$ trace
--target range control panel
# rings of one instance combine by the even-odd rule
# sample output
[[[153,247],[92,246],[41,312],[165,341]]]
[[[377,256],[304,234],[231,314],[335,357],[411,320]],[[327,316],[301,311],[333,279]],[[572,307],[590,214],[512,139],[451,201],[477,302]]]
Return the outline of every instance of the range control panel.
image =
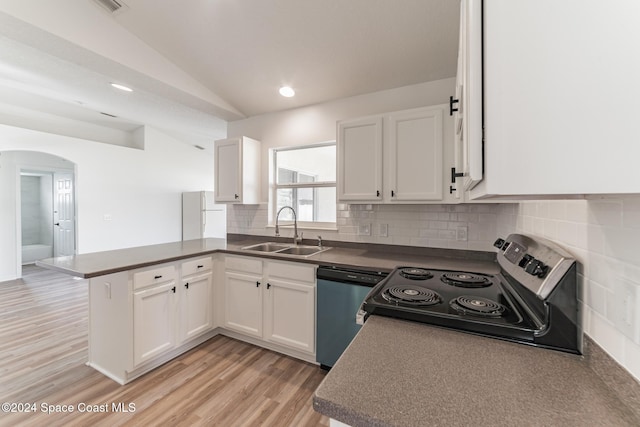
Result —
[[[517,280],[543,299],[547,297],[564,274],[575,261],[571,256],[552,242],[545,239],[531,237],[519,234],[511,234],[505,239],[499,238],[493,243],[498,250],[497,258],[501,267]]]
[[[526,247],[514,241],[509,242],[499,238],[494,242],[494,246],[504,252],[504,257],[510,262],[517,265],[525,270],[527,273],[540,278],[544,278],[549,271],[549,267],[541,261],[537,259],[532,255],[528,253]]]

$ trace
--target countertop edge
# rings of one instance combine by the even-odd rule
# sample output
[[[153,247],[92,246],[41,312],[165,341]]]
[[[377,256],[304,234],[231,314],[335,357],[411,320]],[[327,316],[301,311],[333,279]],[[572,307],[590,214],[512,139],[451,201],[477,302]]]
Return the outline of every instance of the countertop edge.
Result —
[[[352,245],[340,246],[340,242],[327,242],[330,249],[310,257],[247,250],[241,248],[257,243],[278,240],[261,236],[247,236],[243,239],[225,240],[224,247],[206,247],[208,240],[223,240],[221,239],[197,239],[191,242],[205,242],[199,247],[184,249],[179,246],[183,241],[81,254],[68,257],[49,258],[37,261],[35,265],[85,279],[171,262],[194,257],[219,253],[263,258],[282,261],[356,269],[372,269],[383,272],[391,272],[397,265],[408,264],[432,268],[449,263],[453,263],[462,260],[483,266],[488,273],[495,268],[495,262],[485,259],[491,254],[487,252],[469,251],[469,257],[450,257],[451,253],[461,255],[466,252],[461,250],[449,253],[449,256],[438,257],[434,251],[429,255],[418,252],[413,257],[428,259],[428,263],[416,261],[401,261],[385,251],[371,251]],[[131,263],[119,261],[112,267],[101,265],[95,267],[79,266],[80,262],[102,254],[109,255],[129,253],[133,251],[149,249],[154,250],[159,248],[169,251],[169,255],[158,256],[131,262]],[[379,263],[381,258],[385,258],[386,266]],[[365,262],[371,258],[374,262]],[[362,258],[363,262],[357,262],[357,260]],[[173,244],[176,248],[172,249]]]
[[[88,272],[82,272],[43,262],[38,260],[34,263],[40,267],[68,274],[72,276],[87,279],[131,270],[180,260],[226,251],[222,249],[215,249],[213,250],[205,250],[200,252],[164,258],[157,260],[137,263],[125,266],[120,266],[109,269],[105,269]]]
[[[314,394],[312,400],[314,410],[328,417],[346,424],[352,427],[393,427],[392,425],[370,417],[364,414],[352,410],[319,397]]]

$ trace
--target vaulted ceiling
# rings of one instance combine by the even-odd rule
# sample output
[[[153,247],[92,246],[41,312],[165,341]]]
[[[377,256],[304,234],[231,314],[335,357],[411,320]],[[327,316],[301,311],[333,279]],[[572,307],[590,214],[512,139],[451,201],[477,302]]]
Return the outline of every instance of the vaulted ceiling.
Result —
[[[57,115],[126,131],[141,124],[149,124],[202,139],[224,136],[226,121],[324,102],[331,100],[455,76],[457,54],[459,1],[452,0],[116,0],[124,6],[113,14],[98,5],[98,0],[62,0],[55,2],[0,0],[0,112],[15,115],[11,107],[27,110],[34,107],[40,114]],[[131,94],[115,93],[105,82],[121,81],[135,88]],[[289,85],[297,91],[294,98],[283,98],[277,93],[281,85]]]

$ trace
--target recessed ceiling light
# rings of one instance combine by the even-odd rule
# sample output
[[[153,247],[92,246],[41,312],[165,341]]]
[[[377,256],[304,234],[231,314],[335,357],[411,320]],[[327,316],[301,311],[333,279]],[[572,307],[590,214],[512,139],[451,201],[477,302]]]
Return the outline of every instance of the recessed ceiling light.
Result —
[[[286,86],[284,86],[279,89],[279,92],[282,96],[287,97],[292,97],[295,95],[295,91],[290,87]]]
[[[111,87],[112,85],[113,87],[123,91],[131,92],[134,91],[130,88],[126,86],[119,84],[115,83],[111,83]]]

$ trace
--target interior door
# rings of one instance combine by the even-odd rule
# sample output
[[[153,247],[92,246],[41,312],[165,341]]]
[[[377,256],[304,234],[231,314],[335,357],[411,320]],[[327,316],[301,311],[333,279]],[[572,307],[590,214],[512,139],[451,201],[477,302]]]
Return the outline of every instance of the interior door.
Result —
[[[66,256],[75,254],[75,231],[74,176],[70,173],[55,173],[54,176],[54,243],[54,256]]]

